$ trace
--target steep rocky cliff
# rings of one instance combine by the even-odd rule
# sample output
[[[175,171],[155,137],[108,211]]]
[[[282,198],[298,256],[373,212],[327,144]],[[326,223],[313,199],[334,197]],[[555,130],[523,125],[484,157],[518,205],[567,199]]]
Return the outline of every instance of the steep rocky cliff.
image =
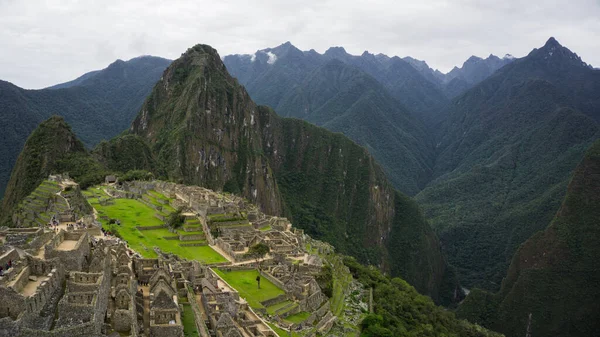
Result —
[[[230,76],[216,51],[207,45],[197,45],[186,52],[168,68],[147,99],[129,131],[145,140],[149,146],[157,166],[155,172],[172,180],[240,194],[259,205],[266,213],[286,215],[310,234],[333,243],[339,251],[356,256],[360,261],[378,265],[383,269],[405,278],[419,290],[439,300],[448,301],[445,295],[438,292],[442,284],[453,291],[455,281],[446,270],[439,243],[414,202],[394,190],[368,152],[345,137],[299,120],[280,118],[269,108],[256,105],[241,85]],[[130,163],[119,169],[132,168]],[[119,163],[113,161],[111,169]]]

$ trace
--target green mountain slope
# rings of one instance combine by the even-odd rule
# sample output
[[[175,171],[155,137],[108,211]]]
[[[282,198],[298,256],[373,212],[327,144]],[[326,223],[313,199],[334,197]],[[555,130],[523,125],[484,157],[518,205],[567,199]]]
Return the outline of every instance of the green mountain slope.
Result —
[[[434,118],[432,114],[448,101],[436,86],[427,80],[407,62],[397,57],[377,56],[365,52],[362,56],[348,55],[342,47],[330,48],[325,54],[319,54],[314,51],[302,52],[288,42],[275,48],[258,51],[253,55],[231,55],[223,58],[228,70],[244,84],[253,99],[259,103],[271,106],[282,116],[300,118],[324,127],[331,131],[340,132],[367,148],[381,164],[394,186],[412,196],[422,189],[429,180],[433,163],[434,144],[427,132],[428,122]]]
[[[26,90],[0,80],[0,132],[3,136],[0,143],[0,196],[2,196],[19,152],[28,136],[38,124],[53,115],[62,115],[80,137],[86,146],[93,146],[103,139],[109,139],[128,127],[146,97],[170,61],[156,57],[139,57],[126,62],[119,60],[102,70],[89,73],[71,82],[42,90]]]
[[[560,204],[571,173],[587,148],[600,134],[596,113],[600,108],[597,100],[599,90],[594,93],[589,89],[574,92],[572,87],[596,88],[600,83],[600,71],[591,69],[574,54],[551,38],[545,46],[505,66],[489,78],[454,100],[444,112],[447,118],[439,129],[434,180],[416,197],[438,233],[452,265],[456,267],[466,285],[497,289],[513,254],[519,245],[536,232],[544,228]]]
[[[571,337],[596,336],[600,325],[598,318],[600,311],[600,270],[597,265],[600,254],[600,248],[597,243],[600,236],[600,141],[596,141],[589,149],[575,171],[569,184],[567,193],[559,210],[550,224],[546,229],[535,234],[520,247],[513,259],[501,289],[496,295],[479,291],[469,295],[459,308],[458,314],[473,321],[479,322],[504,333],[509,337],[524,336],[531,316],[530,329],[532,336],[549,337]]]
[[[297,225],[316,237],[329,241],[341,252],[356,256],[360,261],[374,264],[405,278],[421,291],[438,300],[449,301],[453,291],[440,295],[441,286],[454,290],[455,281],[451,272],[447,272],[438,241],[413,201],[397,193],[387,181],[382,171],[366,150],[342,135],[333,133],[300,120],[280,118],[269,108],[255,105],[241,85],[229,75],[217,52],[209,46],[197,45],[186,52],[168,68],[147,99],[129,131],[147,142],[156,163],[156,174],[173,180],[241,194],[269,213],[289,216]],[[106,161],[111,169],[130,170],[133,162],[143,163],[143,158],[122,166],[120,161]]]
[[[315,69],[304,81],[285,97],[279,105],[283,116],[300,118],[333,131],[342,133],[359,144],[367,148],[382,166],[393,185],[412,196],[422,189],[429,180],[433,164],[434,145],[426,130],[425,126],[388,93],[386,89],[373,78],[356,68],[334,59]]]
[[[487,336],[503,337],[503,335],[487,330],[477,325],[471,324],[465,320],[458,320],[452,312],[437,306],[428,298],[420,294],[405,281],[399,278],[390,278],[383,275],[378,269],[362,266],[353,259],[345,256],[343,261],[354,277],[367,289],[373,289],[373,313],[366,316],[361,325],[362,331],[361,336],[368,337],[386,337],[399,336],[422,337],[429,336],[433,337],[444,336],[453,337],[478,336],[482,337]]]
[[[6,224],[10,219],[11,214],[17,204],[34,190],[43,181],[51,174],[62,173],[67,173],[72,177],[77,179],[84,188],[92,182],[96,183],[102,180],[104,172],[100,164],[95,161],[61,116],[53,116],[39,125],[28,138],[17,160],[8,183],[0,212],[0,219],[2,224]]]

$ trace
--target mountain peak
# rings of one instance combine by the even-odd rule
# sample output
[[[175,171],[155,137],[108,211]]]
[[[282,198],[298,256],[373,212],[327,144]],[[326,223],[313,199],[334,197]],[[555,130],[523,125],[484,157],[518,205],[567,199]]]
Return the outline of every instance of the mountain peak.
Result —
[[[332,57],[338,57],[347,56],[348,54],[344,48],[344,47],[337,46],[335,47],[330,47],[324,54],[324,55]]]
[[[30,193],[50,174],[66,172],[68,170],[70,174],[76,173],[77,168],[65,166],[61,161],[76,153],[83,154],[87,153],[82,142],[78,140],[71,128],[61,116],[54,115],[38,125],[28,138],[13,168],[0,209],[0,218],[4,224],[20,200]]]
[[[588,64],[583,61],[580,56],[570,50],[566,47],[561,45],[554,37],[550,37],[544,45],[544,46],[538,49],[534,49],[527,57],[531,56],[535,59],[540,60],[549,64],[554,64],[555,66],[559,64],[569,64],[574,66],[591,68]]]
[[[471,63],[475,63],[483,60],[482,59],[482,58],[473,55],[469,57],[464,63],[464,64]]]
[[[545,44],[544,47],[562,47],[562,46],[554,37],[550,37]]]

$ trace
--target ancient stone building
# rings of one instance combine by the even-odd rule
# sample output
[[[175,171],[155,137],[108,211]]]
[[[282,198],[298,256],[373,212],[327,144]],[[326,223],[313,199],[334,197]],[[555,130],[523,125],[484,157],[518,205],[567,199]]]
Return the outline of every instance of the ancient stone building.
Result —
[[[217,337],[230,337],[238,336],[242,337],[251,336],[277,336],[251,309],[246,301],[239,297],[239,293],[231,287],[211,270],[208,270],[205,278],[202,279],[200,291],[203,308],[209,320],[209,327]]]
[[[154,273],[150,279],[150,318],[149,337],[156,337],[172,336],[174,337],[183,336],[183,327],[181,319],[181,313],[177,301],[176,288],[172,278],[165,269],[160,268]]]

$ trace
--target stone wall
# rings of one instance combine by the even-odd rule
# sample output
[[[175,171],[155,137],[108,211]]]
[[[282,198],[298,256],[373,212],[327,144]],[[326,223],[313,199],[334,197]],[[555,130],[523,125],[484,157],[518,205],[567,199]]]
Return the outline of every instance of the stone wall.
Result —
[[[37,260],[38,264],[32,266],[31,263],[25,267],[17,277],[16,284],[12,287],[0,287],[0,317],[10,317],[15,320],[22,314],[26,316],[36,316],[43,309],[46,304],[61,287],[64,279],[64,273],[61,265],[57,264],[55,268],[48,270],[52,265],[50,262],[46,261]],[[28,297],[24,296],[18,292],[29,282],[29,277],[33,275],[38,277],[47,273],[48,280],[41,283],[37,288],[35,293]],[[30,262],[36,262],[36,258],[28,258]]]
[[[7,318],[15,320],[26,310],[25,301],[24,297],[13,289],[12,288],[0,287],[0,297],[3,301],[0,301],[0,318]],[[4,326],[4,324],[1,325]]]
[[[48,331],[40,330],[27,329],[27,328],[22,329],[18,337],[73,337],[77,336],[94,337],[101,337],[105,336],[101,331],[102,323],[100,322],[91,321],[86,323],[73,326],[59,328]]]
[[[285,289],[285,285],[278,279],[269,273],[265,271],[260,271],[260,274],[267,279],[277,286],[282,289]]]
[[[56,233],[52,231],[53,232],[47,232],[35,237],[29,244],[28,249],[33,252],[34,256],[37,251],[43,247],[43,245],[56,235]],[[2,263],[1,260],[0,263]]]
[[[45,253],[45,259],[51,259],[57,257],[64,266],[66,271],[75,271],[82,270],[86,257],[88,257],[90,253],[89,237],[87,233],[77,233],[61,231],[50,242],[44,246]],[[65,240],[77,240],[74,249],[66,251],[60,251],[55,249]]]
[[[73,326],[73,323],[80,325],[89,322],[98,322],[98,324],[93,332],[99,334],[101,325],[104,321],[104,315],[108,306],[108,299],[110,294],[111,274],[109,270],[107,270],[99,276],[98,273],[73,273],[74,280],[68,283],[65,295],[60,301],[58,307],[58,311],[59,317],[56,324],[57,328],[61,328]],[[92,287],[97,287],[97,290],[77,292],[78,289],[88,289]],[[94,281],[95,279],[95,283],[83,283]],[[69,287],[74,285],[74,288]]]
[[[183,337],[183,325],[150,325],[150,332],[149,337]]]
[[[179,240],[184,241],[188,241],[203,240],[205,239],[205,235],[203,234],[193,234],[191,235],[179,235]]]

